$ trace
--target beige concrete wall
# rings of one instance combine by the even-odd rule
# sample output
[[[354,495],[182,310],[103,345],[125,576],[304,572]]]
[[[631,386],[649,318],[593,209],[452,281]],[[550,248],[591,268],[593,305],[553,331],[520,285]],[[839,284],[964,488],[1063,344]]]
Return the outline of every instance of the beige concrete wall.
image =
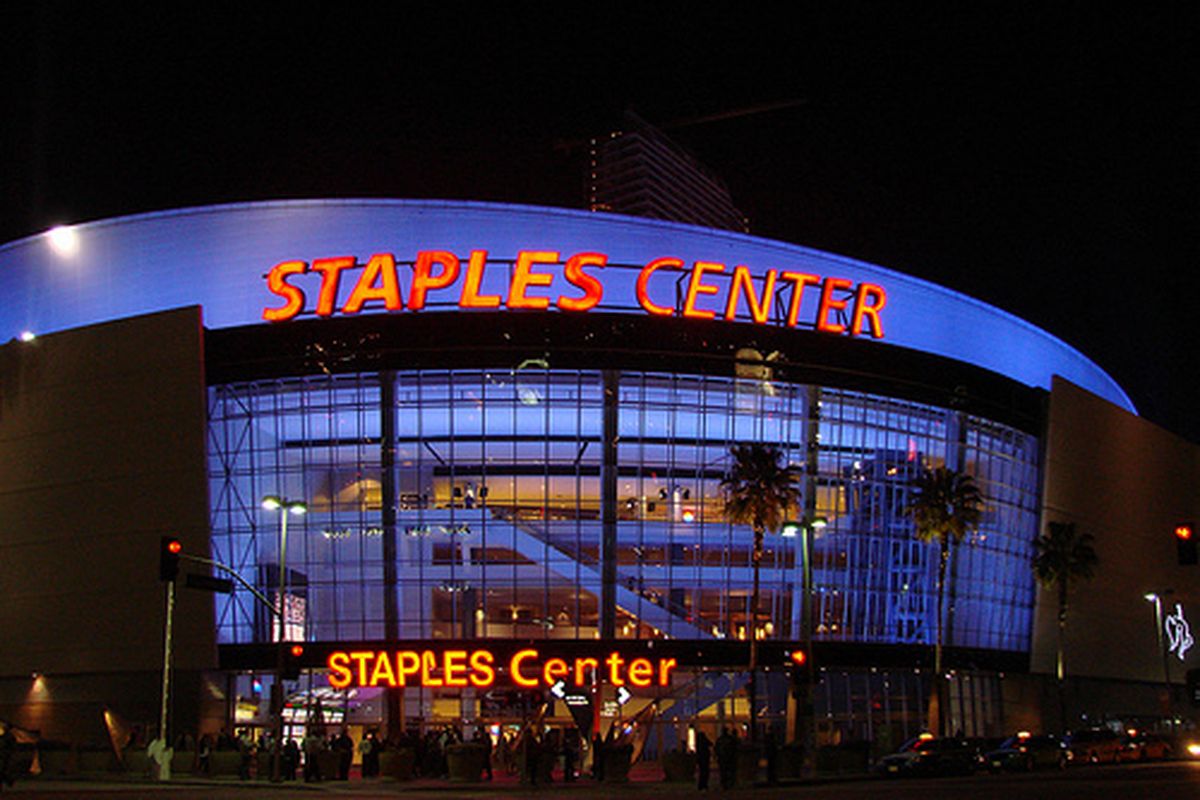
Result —
[[[131,319],[0,346],[0,643],[0,680],[7,689],[0,705],[10,705],[35,670],[44,676],[44,696],[53,698],[56,684],[70,680],[72,697],[81,702],[88,693],[81,676],[117,672],[153,675],[161,668],[165,589],[157,577],[160,536],[178,534],[189,552],[208,554],[208,484],[205,452],[206,418],[202,328],[199,307]],[[177,667],[185,671],[215,667],[211,595],[180,589],[176,616]]]
[[[1178,521],[1200,519],[1200,448],[1100,399],[1057,377],[1051,391],[1047,442],[1043,521],[1073,522],[1079,530],[1095,535],[1099,563],[1094,580],[1077,588],[1071,595],[1065,652],[1067,675],[1161,683],[1165,676],[1156,635],[1153,605],[1142,598],[1146,592],[1170,588],[1176,592],[1169,602],[1182,602],[1187,616],[1200,624],[1200,566],[1178,567],[1173,530]],[[1052,674],[1055,668],[1057,599],[1053,593],[1039,589],[1033,640],[1032,671]],[[1200,666],[1200,646],[1189,651],[1186,662],[1170,657],[1173,682],[1183,682],[1185,669]],[[1200,641],[1199,624],[1192,634]]]

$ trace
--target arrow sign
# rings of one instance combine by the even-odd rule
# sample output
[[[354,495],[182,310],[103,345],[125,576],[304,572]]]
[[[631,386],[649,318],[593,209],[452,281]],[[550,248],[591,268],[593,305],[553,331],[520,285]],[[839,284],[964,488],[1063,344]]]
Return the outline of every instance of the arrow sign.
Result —
[[[564,699],[565,695],[565,681],[559,680],[550,689],[551,694],[560,699]]]
[[[617,691],[617,700],[620,705],[625,705],[633,696],[629,690],[623,686],[620,686]]]

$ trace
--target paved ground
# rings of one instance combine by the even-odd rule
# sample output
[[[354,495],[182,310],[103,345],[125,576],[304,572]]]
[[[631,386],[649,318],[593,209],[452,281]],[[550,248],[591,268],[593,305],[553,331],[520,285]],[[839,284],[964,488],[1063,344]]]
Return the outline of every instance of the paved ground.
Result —
[[[845,800],[889,798],[920,800],[963,797],[972,800],[1016,800],[1027,798],[1054,800],[1083,800],[1133,798],[1171,800],[1200,797],[1200,762],[1176,762],[1163,764],[1090,767],[1028,775],[977,775],[973,777],[887,781],[880,779],[843,780],[778,787],[763,787],[726,792],[711,790],[707,796],[723,798],[811,798],[815,800]],[[621,786],[599,786],[586,780],[573,784],[558,783],[532,789],[507,779],[491,785],[465,787],[441,782],[382,783],[370,781],[335,782],[278,786],[263,782],[177,780],[170,783],[45,780],[40,778],[24,781],[2,791],[4,797],[27,797],[48,800],[60,798],[161,798],[165,800],[246,800],[250,798],[317,798],[323,795],[353,796],[364,799],[401,797],[407,800],[502,797],[514,800],[566,797],[572,800],[613,800],[616,796],[654,800],[697,799],[695,787],[638,780]]]

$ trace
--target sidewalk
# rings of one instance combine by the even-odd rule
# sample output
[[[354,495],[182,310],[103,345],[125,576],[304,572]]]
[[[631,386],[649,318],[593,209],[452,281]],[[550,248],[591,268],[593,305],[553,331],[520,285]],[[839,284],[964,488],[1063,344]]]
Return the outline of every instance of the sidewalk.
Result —
[[[397,781],[390,779],[361,779],[356,767],[347,781],[331,780],[307,783],[300,779],[276,783],[256,776],[244,781],[234,776],[206,777],[177,772],[169,781],[161,782],[142,774],[120,773],[81,773],[74,775],[23,777],[13,789],[26,791],[69,790],[84,792],[90,787],[154,787],[166,790],[172,787],[205,787],[238,788],[248,790],[279,790],[341,794],[468,792],[502,793],[529,792],[588,794],[589,790],[600,792],[608,798],[614,790],[635,786],[640,790],[661,786],[674,789],[685,788],[685,784],[665,782],[658,764],[638,764],[631,769],[629,782],[622,784],[599,784],[584,775],[569,783],[558,777],[550,784],[533,786],[521,783],[518,776],[496,771],[493,780],[472,783],[454,782],[444,778],[419,778],[408,781]]]
[[[408,795],[443,797],[483,797],[490,796],[553,797],[570,796],[580,800],[611,800],[618,794],[667,800],[671,798],[694,798],[699,793],[694,783],[665,782],[658,764],[638,764],[631,770],[629,782],[620,784],[597,783],[586,776],[570,783],[557,780],[549,784],[533,786],[522,784],[515,775],[497,774],[494,780],[475,783],[457,783],[444,779],[425,778],[402,782],[385,779],[362,779],[353,773],[350,780],[307,783],[300,780],[275,783],[262,779],[239,780],[235,777],[205,778],[186,774],[178,775],[168,782],[159,782],[141,775],[133,776],[116,773],[24,778],[11,790],[15,793],[46,794],[68,797],[91,796],[135,791],[146,794],[171,793],[186,794],[186,789],[214,791],[221,790],[221,795],[262,792],[310,794],[317,793],[354,796]],[[772,788],[762,784],[730,791],[721,791],[715,770],[709,795],[721,797],[782,794],[801,787],[869,779],[869,774],[836,776],[786,781]]]

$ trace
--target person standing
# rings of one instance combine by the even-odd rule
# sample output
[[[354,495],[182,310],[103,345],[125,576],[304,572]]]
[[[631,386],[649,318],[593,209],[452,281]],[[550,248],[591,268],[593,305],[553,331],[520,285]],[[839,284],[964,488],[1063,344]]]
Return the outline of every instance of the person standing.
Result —
[[[564,782],[574,782],[576,779],[576,768],[579,758],[580,744],[578,730],[570,729],[564,738],[562,753],[563,751],[564,777]]]
[[[260,737],[255,750],[256,775],[260,779],[269,778],[272,773],[274,760],[280,756],[273,734],[270,730],[265,730]]]
[[[300,761],[300,749],[295,739],[289,736],[283,749],[282,762],[283,779],[289,781],[294,780],[297,766]]]
[[[333,739],[333,748],[338,755],[338,780],[344,781],[348,780],[354,753],[354,742],[344,727],[339,735]]]
[[[239,755],[239,778],[242,780],[249,780],[254,752],[254,744],[248,732],[243,728],[239,733],[237,739],[237,747]]]
[[[211,773],[211,757],[214,746],[214,741],[211,734],[206,733],[201,736],[198,744],[197,761],[199,773],[206,776]]]
[[[592,742],[592,776],[595,781],[600,782],[604,781],[604,741],[598,731],[594,735]]]
[[[732,789],[736,780],[736,774],[738,742],[728,727],[724,727],[715,744],[721,788]]]
[[[16,740],[10,724],[0,719],[0,784],[11,787],[15,781],[11,773],[11,762],[16,746]]]
[[[361,739],[358,747],[362,762],[361,773],[363,778],[371,778],[376,777],[378,769],[380,745],[373,730]]]
[[[696,738],[697,780],[698,789],[703,791],[708,789],[711,765],[712,745],[704,731],[698,731]]]
[[[311,728],[306,734],[303,741],[304,761],[304,782],[319,782],[322,778],[319,763],[319,756],[324,748],[324,739]]]
[[[486,775],[486,780],[493,781],[492,756],[492,743],[491,738],[484,725],[481,724],[476,727],[476,732],[474,738],[474,743],[480,746],[484,751],[483,769]]]
[[[541,744],[532,727],[526,727],[522,733],[519,748],[523,765],[522,776],[522,782],[535,786],[538,782],[539,768],[541,753]]]

